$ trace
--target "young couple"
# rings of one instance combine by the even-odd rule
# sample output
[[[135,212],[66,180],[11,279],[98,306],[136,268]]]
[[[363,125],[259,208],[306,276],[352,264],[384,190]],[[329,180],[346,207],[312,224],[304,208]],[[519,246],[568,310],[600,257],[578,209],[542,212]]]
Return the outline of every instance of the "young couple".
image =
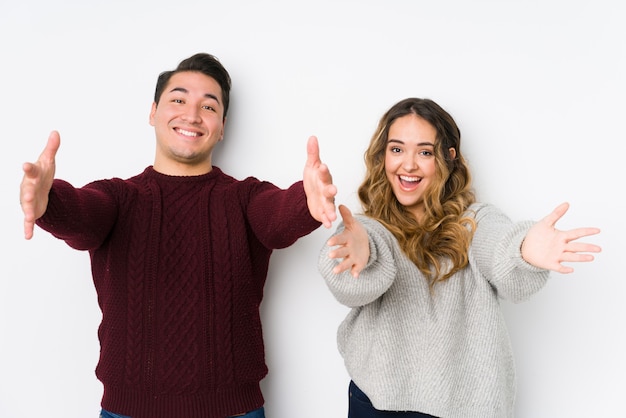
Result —
[[[321,161],[316,137],[309,138],[303,179],[284,189],[252,177],[238,181],[211,164],[213,148],[223,139],[229,103],[231,77],[216,57],[201,52],[182,61],[176,69],[159,75],[149,120],[157,136],[154,163],[132,178],[99,180],[78,188],[55,177],[55,157],[61,142],[58,132],[52,132],[38,161],[24,164],[20,194],[26,239],[31,239],[36,224],[75,249],[89,251],[102,318],[99,334],[101,353],[96,372],[104,387],[101,418],[188,418],[265,417],[260,381],[267,375],[259,310],[272,250],[287,247],[322,225],[329,228],[336,219],[335,188],[328,168]],[[342,222],[320,252],[319,270],[338,301],[353,308],[338,331],[339,348],[349,373],[349,417],[508,417],[513,415],[514,365],[499,299],[522,301],[544,286],[550,271],[569,273],[573,269],[561,263],[591,261],[600,248],[577,240],[599,232],[598,228],[556,229],[555,224],[569,208],[564,203],[539,222],[514,222],[492,205],[475,202],[470,173],[460,148],[460,132],[452,117],[432,100],[411,98],[396,103],[384,114],[365,154],[366,176],[358,191],[363,211],[354,215],[343,204],[338,207]]]

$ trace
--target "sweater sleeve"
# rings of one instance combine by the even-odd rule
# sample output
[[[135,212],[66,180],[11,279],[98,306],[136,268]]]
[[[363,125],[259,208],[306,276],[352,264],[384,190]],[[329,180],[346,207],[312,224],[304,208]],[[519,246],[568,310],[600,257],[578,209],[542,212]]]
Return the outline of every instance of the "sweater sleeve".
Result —
[[[526,300],[545,285],[550,275],[548,270],[538,268],[526,262],[521,256],[521,245],[525,236],[534,222],[530,221],[512,222],[505,214],[495,207],[490,205],[479,205],[474,208],[476,212],[477,229],[473,239],[471,251],[477,262],[481,274],[486,278],[496,291],[498,296],[516,303]]]
[[[49,201],[46,211],[42,217],[37,220],[37,225],[57,238],[64,240],[71,247],[80,250],[90,250],[98,248],[109,233],[117,217],[117,208],[112,197],[99,188],[97,181],[82,188],[76,188],[66,181],[55,179],[49,194]]]
[[[349,307],[364,306],[376,300],[387,291],[395,279],[397,270],[393,248],[393,236],[379,223],[363,216],[357,216],[358,220],[362,223],[368,233],[370,257],[366,266],[360,273],[358,278],[354,278],[348,270],[336,275],[332,270],[340,261],[336,259],[331,259],[328,255],[332,248],[327,245],[323,246],[320,254],[318,268],[331,292],[339,302]],[[334,235],[339,234],[344,228],[344,224],[340,223]]]
[[[309,211],[302,181],[298,181],[285,190],[267,182],[259,182],[255,190],[251,195],[247,211],[248,220],[255,234],[265,247],[271,249],[285,248],[293,244],[297,239],[308,234],[319,227],[321,223],[314,219]]]

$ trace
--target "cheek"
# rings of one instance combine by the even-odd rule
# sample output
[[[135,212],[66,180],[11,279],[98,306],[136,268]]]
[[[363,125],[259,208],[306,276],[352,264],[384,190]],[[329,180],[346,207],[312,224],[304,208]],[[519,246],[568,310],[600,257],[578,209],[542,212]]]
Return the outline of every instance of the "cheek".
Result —
[[[385,162],[384,168],[385,174],[390,183],[395,176],[395,171],[396,171],[393,165],[390,161],[386,159]]]
[[[398,170],[397,169],[398,164],[397,159],[390,158],[388,154],[387,156],[386,154],[384,162],[385,172],[389,174],[389,173],[393,173]]]
[[[393,187],[393,183],[394,185],[393,179],[395,178],[395,174],[386,170],[385,171],[386,178],[389,184]]]
[[[430,160],[425,164],[422,167],[423,172],[429,176],[432,177],[436,176],[436,163],[434,159]]]
[[[150,116],[150,124],[155,127],[161,125],[163,120],[164,120],[163,110],[160,109],[155,112],[153,112]]]

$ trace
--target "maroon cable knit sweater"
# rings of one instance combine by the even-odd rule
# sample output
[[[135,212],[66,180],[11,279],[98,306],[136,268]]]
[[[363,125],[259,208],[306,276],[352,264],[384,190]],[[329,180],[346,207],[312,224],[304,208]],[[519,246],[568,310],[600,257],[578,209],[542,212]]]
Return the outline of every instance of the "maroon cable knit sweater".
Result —
[[[148,167],[143,173],[127,180],[115,179],[97,181],[78,189],[61,180],[54,180],[46,213],[36,223],[74,248],[89,251],[94,282],[103,316],[99,332],[101,351],[96,373],[104,386],[103,409],[135,418],[221,418],[259,408],[264,403],[258,382],[267,374],[259,310],[272,249],[285,248],[321,225],[309,215],[301,180],[285,190],[253,178],[238,181],[215,167],[206,175],[187,177],[165,176]]]

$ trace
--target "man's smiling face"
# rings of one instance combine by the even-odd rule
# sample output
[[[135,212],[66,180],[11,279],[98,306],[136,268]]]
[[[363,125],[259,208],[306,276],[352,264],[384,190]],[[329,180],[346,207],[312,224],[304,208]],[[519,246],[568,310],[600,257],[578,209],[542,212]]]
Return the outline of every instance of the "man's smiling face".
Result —
[[[220,86],[214,79],[199,72],[185,71],[173,75],[164,90],[158,103],[153,103],[150,115],[150,123],[155,129],[157,143],[154,170],[169,175],[198,175],[208,173],[212,168],[211,157],[214,146],[224,137],[224,110]]]

